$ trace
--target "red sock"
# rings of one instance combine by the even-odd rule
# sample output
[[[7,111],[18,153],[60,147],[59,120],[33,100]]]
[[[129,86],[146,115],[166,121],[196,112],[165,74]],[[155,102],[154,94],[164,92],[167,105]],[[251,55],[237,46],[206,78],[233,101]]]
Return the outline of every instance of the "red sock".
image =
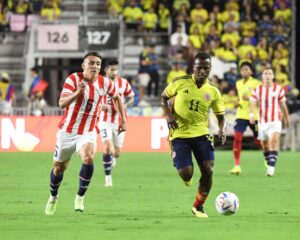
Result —
[[[195,207],[199,206],[203,206],[203,205],[205,202],[208,196],[208,193],[206,192],[199,192],[196,194],[196,198],[195,201],[193,205]]]
[[[234,156],[235,165],[240,165],[240,155],[242,147],[242,143],[243,135],[241,132],[236,131],[234,134],[233,150]]]

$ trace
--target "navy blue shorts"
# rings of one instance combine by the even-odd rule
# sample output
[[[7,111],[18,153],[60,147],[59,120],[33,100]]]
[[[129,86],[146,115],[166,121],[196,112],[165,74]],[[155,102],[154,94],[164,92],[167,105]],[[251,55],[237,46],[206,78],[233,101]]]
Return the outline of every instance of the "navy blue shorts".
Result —
[[[187,166],[193,166],[192,156],[192,152],[199,166],[202,166],[202,162],[205,160],[214,160],[214,150],[213,141],[211,137],[207,135],[204,136],[203,136],[192,138],[177,138],[173,140],[172,141],[172,154],[174,165],[178,170]]]
[[[246,130],[248,126],[249,126],[252,131],[255,138],[257,138],[258,134],[258,131],[257,120],[254,125],[252,123],[251,125],[249,120],[241,119],[236,119],[234,127],[234,130],[239,132],[244,133]]]

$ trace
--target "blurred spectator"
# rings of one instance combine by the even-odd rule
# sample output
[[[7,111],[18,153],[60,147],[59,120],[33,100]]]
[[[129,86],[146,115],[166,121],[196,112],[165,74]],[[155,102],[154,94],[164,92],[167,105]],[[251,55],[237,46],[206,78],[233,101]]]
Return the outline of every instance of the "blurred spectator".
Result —
[[[107,6],[110,19],[118,19],[119,15],[122,14],[123,6],[125,2],[124,0],[108,0],[107,2]]]
[[[176,32],[172,34],[171,33],[170,39],[170,43],[172,46],[180,44],[181,45],[185,47],[189,46],[188,45],[188,35],[184,32],[183,31],[182,26],[180,25],[178,25],[176,29]]]
[[[28,1],[22,0],[18,0],[14,8],[14,13],[19,14],[27,14],[29,10],[29,6]]]
[[[15,87],[11,84],[11,80],[9,74],[6,72],[2,72],[0,75],[0,114],[4,115],[8,115],[11,113],[12,107],[13,106],[15,105]]]
[[[222,22],[219,20],[218,19],[215,13],[211,12],[210,14],[209,12],[209,21],[206,22],[204,28],[204,32],[205,34],[209,34],[209,31],[210,33],[212,27],[214,27],[214,32],[215,32],[219,35],[221,34],[223,27]]]
[[[123,16],[126,24],[127,30],[141,31],[141,25],[143,17],[143,13],[142,9],[138,6],[137,5],[136,0],[129,0],[129,5],[123,9]]]
[[[204,37],[204,35],[199,32],[199,28],[195,27],[194,29],[193,27],[193,32],[190,33],[188,37],[188,46],[189,50],[191,48],[195,48],[199,50],[200,50],[205,40]]]
[[[216,55],[216,57],[220,58],[222,61],[227,62],[236,62],[237,60],[237,51],[235,47],[232,44],[230,40],[227,40],[224,44],[222,51],[219,51]]]
[[[147,9],[149,10],[143,15],[143,28],[148,32],[153,32],[157,29],[156,28],[158,21],[158,17],[154,10],[154,8],[155,7],[151,6]]]
[[[233,15],[233,18],[235,22],[239,22],[240,20],[240,15],[238,11],[239,10],[236,10],[233,4],[227,4],[225,8],[225,11],[223,11],[222,16],[222,20],[225,24],[228,20],[229,22],[230,15]]]
[[[41,9],[40,16],[48,20],[48,21],[52,21],[57,19],[59,18],[61,14],[61,10],[60,10],[58,2],[57,2],[54,0],[44,0],[44,2]]]
[[[173,4],[172,6],[175,11],[175,12],[179,10],[181,5],[184,4],[186,5],[187,9],[190,9],[191,7],[190,1],[188,0],[174,0]]]
[[[206,22],[208,18],[208,14],[207,10],[203,8],[203,4],[201,2],[197,2],[195,5],[195,8],[192,9],[190,13],[190,18],[192,23],[196,22],[196,18],[197,16],[201,18],[204,22]]]
[[[43,1],[41,0],[30,0],[29,4],[30,12],[31,13],[36,14],[40,14],[41,9],[43,4]]]
[[[158,16],[159,20],[158,31],[161,32],[168,32],[170,19],[170,12],[168,8],[166,8],[165,4],[161,2],[159,3]]]
[[[240,24],[239,22],[235,20],[235,17],[233,13],[230,13],[228,20],[224,23],[224,29],[229,28],[227,27],[231,27],[233,32],[238,34],[239,32]]]
[[[223,93],[222,95],[224,102],[226,111],[229,110],[233,110],[237,108],[238,104],[238,98],[235,88],[230,88],[232,89],[229,89],[228,93]]]
[[[159,83],[160,79],[158,71],[159,69],[158,59],[158,55],[155,52],[155,46],[154,44],[150,44],[149,47],[149,54],[148,52],[149,60],[149,69],[150,81],[148,85],[148,90],[147,92],[149,97],[151,96],[158,96],[158,91]],[[153,95],[152,90],[152,86],[154,83],[154,95]]]
[[[219,34],[215,25],[211,25],[209,29],[209,31],[206,35],[206,39],[205,40],[207,44],[208,42],[208,45],[211,41],[215,41],[220,42],[220,34]]]
[[[276,25],[275,27],[273,39],[273,43],[279,42],[283,42],[287,45],[289,41],[289,37],[287,33],[284,30],[283,26],[281,25]]]
[[[235,30],[230,25],[225,29],[225,33],[222,35],[221,39],[221,43],[224,43],[229,40],[231,42],[234,47],[237,47],[240,41],[240,37],[241,38],[239,34],[233,31]]]
[[[175,16],[179,16],[180,15],[184,22],[189,23],[190,23],[190,20],[189,9],[185,3],[182,3],[177,11],[175,11],[173,15]]]
[[[46,107],[47,104],[44,98],[44,93],[48,86],[48,83],[38,75],[38,68],[34,66],[31,70],[32,84],[31,84],[28,96],[29,98],[29,108],[31,112],[32,115],[34,115],[38,116],[43,115],[43,111],[44,107]]]
[[[243,40],[242,44],[240,45],[238,49],[238,53],[239,59],[244,60],[242,59],[247,59],[247,54],[250,52],[252,56],[252,58],[255,58],[256,56],[256,48],[252,45],[250,43],[250,38],[248,37],[244,37]]]
[[[220,11],[219,5],[214,5],[212,11],[216,17],[218,22],[223,22],[223,17],[221,12]]]
[[[252,21],[252,17],[247,15],[243,21],[241,22],[240,27],[241,33],[243,37],[248,37],[250,38],[255,37],[256,33],[256,22]]]
[[[274,6],[269,4],[270,3],[265,3],[261,5],[260,4],[258,9],[259,9],[258,15],[259,13],[259,18],[262,19],[262,16],[267,15],[271,18],[269,19],[273,19],[274,13],[272,6]]]
[[[259,61],[270,61],[273,52],[272,51],[272,50],[271,46],[270,46],[268,41],[266,37],[261,37],[256,47],[257,56]]]
[[[228,82],[228,83],[230,87],[234,87],[236,83],[236,82],[238,79],[239,78],[237,68],[235,67],[231,67],[228,71],[224,73],[224,81]]]
[[[292,15],[292,11],[290,7],[288,7],[286,3],[284,1],[280,1],[279,4],[279,8],[277,9],[275,9],[274,19],[275,21],[280,17],[282,16],[284,19],[285,23],[290,23]]]
[[[175,61],[173,62],[172,63],[172,68],[168,74],[167,76],[166,83],[168,84],[174,79],[177,77],[183,76],[188,74],[187,73],[185,69],[186,68],[186,64],[183,62],[179,61]]]
[[[130,76],[127,76],[126,78],[131,86],[132,90],[134,93],[134,99],[133,106],[138,106],[140,98],[140,95],[136,80],[134,80],[136,79]]]
[[[140,0],[141,6],[144,11],[148,11],[151,7],[154,9],[156,8],[156,0]]]
[[[8,27],[7,18],[6,12],[7,14],[7,9],[6,9],[4,4],[1,0],[0,2],[0,32],[1,32],[7,31]]]

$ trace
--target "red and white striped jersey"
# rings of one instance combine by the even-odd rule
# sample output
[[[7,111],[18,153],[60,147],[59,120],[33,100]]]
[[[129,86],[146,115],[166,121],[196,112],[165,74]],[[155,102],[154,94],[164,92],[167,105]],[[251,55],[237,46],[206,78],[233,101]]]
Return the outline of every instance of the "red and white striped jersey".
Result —
[[[73,133],[81,135],[85,133],[90,131],[97,130],[97,117],[99,113],[99,106],[103,97],[107,94],[111,97],[117,96],[116,89],[114,83],[107,78],[102,77],[104,76],[99,75],[98,79],[93,82],[86,82],[84,94],[80,95],[72,101],[70,105],[67,107],[65,112],[59,124],[59,128],[68,133]],[[82,72],[77,72],[68,76],[64,84],[61,96],[71,94],[76,91],[80,81],[85,81]]]
[[[116,109],[115,103],[111,98],[109,95],[105,95],[102,100],[102,104],[106,104],[107,108],[106,110],[101,111],[100,116],[100,122],[106,122],[118,124],[119,123],[120,115],[118,111]],[[124,103],[125,97],[135,96],[134,95],[134,93],[129,83],[126,79],[119,77],[117,77],[117,78],[114,83],[115,83],[117,93],[118,93],[121,98],[123,103]]]
[[[281,121],[282,113],[281,115],[280,103],[286,101],[284,89],[279,86],[278,84],[274,83],[273,84],[273,85],[269,87],[264,87],[266,86],[261,85],[255,88],[252,92],[252,96],[250,97],[250,101],[259,103],[259,122],[262,123],[272,122],[277,121]]]

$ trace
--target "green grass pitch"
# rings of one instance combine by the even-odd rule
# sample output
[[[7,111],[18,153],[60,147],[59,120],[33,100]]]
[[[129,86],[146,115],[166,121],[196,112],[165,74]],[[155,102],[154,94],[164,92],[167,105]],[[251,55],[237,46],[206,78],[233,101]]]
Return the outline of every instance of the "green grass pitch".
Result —
[[[48,184],[50,171],[52,164],[52,153],[0,153],[0,239],[6,240],[61,239],[68,240],[85,239],[130,240],[135,239],[150,240],[227,239],[271,240],[284,239],[300,239],[300,192],[299,184],[300,154],[296,152],[281,152],[277,166],[276,175],[272,178],[266,177],[261,151],[247,151],[242,153],[242,176],[231,176],[228,171],[233,166],[232,151],[217,151],[215,165],[213,186],[204,208],[209,215],[209,219],[198,219],[191,214],[191,207],[196,193],[199,171],[195,168],[194,181],[192,187],[186,187],[179,178],[168,153],[123,153],[113,173],[113,188],[105,188],[103,172],[100,153],[97,154],[94,177],[85,198],[85,212],[79,213],[73,211],[73,202],[77,190],[80,161],[78,157],[74,155],[63,181],[60,191],[60,196],[55,216],[49,216],[44,215],[44,208],[49,195]],[[220,216],[215,209],[214,202],[217,195],[223,191],[231,191],[237,194],[240,200],[240,209],[234,216]]]

